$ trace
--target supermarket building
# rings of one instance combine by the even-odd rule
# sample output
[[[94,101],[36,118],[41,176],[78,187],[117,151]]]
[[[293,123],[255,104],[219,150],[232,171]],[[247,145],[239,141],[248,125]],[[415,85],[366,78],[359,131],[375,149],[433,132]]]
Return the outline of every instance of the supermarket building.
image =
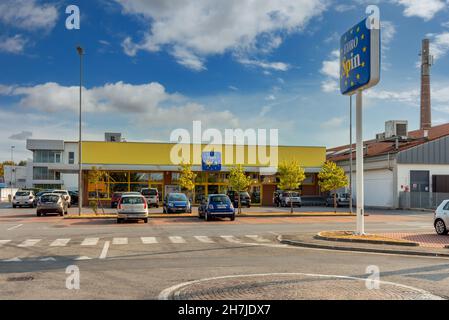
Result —
[[[82,141],[83,197],[83,204],[88,205],[89,199],[94,199],[96,188],[100,197],[105,203],[109,202],[113,192],[138,191],[142,188],[149,187],[157,188],[162,196],[169,192],[181,190],[178,183],[180,172],[180,166],[175,164],[171,160],[171,153],[174,147],[180,145],[171,143],[137,142],[118,142],[108,141]],[[227,193],[229,170],[233,164],[238,163],[242,164],[246,173],[251,177],[252,181],[249,191],[253,205],[272,205],[273,192],[277,189],[278,178],[276,174],[265,172],[258,158],[250,157],[250,153],[257,153],[259,147],[245,145],[239,146],[233,145],[231,148],[233,163],[228,160],[220,166],[220,171],[206,171],[196,157],[191,156],[192,169],[197,175],[196,179],[194,203],[198,203],[202,197],[214,193]],[[33,153],[33,159],[27,163],[28,168],[27,187],[42,188],[62,188],[72,190],[77,190],[78,168],[78,143],[74,142],[58,140],[44,140],[28,139],[26,148]],[[326,159],[326,147],[279,146],[277,150],[278,162],[297,160],[305,170],[306,178],[300,188],[302,196],[316,196],[320,194],[317,179],[317,175]],[[221,159],[229,159],[230,146],[212,145],[204,144],[199,146],[190,144],[191,155],[199,150],[203,153],[208,152],[221,152]],[[93,167],[106,172],[105,180],[95,186],[89,183],[88,174]]]

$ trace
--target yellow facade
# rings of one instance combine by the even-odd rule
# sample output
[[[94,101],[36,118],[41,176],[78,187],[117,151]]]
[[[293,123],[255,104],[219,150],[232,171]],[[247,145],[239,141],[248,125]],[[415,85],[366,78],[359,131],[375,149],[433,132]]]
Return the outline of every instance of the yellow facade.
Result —
[[[87,141],[82,143],[82,160],[83,164],[138,165],[173,165],[170,156],[172,149],[181,146],[170,143],[147,143],[125,142],[111,142]],[[326,148],[324,147],[278,146],[278,160],[280,164],[284,161],[297,160],[301,166],[318,168],[322,166],[326,158]],[[258,150],[256,146],[214,146],[202,145],[201,151],[209,151],[213,150],[222,152],[222,165],[231,165],[236,163],[236,156],[244,154],[242,165],[249,166],[266,166],[259,161],[259,157],[254,157],[257,159],[249,159],[248,154],[257,154]],[[191,162],[194,165],[201,165],[201,160],[197,156],[196,160],[193,155],[198,154],[199,146],[189,145],[183,147],[190,148]],[[233,154],[233,159],[228,155]],[[269,150],[266,156],[270,156]]]

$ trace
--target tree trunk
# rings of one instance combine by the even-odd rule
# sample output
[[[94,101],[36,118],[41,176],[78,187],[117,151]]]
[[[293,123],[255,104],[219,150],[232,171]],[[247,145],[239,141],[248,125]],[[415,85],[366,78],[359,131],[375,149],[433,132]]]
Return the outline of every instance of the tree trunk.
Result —
[[[333,200],[334,204],[334,213],[336,213],[337,204],[336,199],[336,193],[334,193],[333,198],[334,202]]]
[[[98,209],[99,199],[98,194],[98,190],[97,183],[95,183],[95,187],[96,201],[97,207]],[[97,212],[96,213],[97,215]]]
[[[290,202],[291,212],[289,213],[293,214],[293,204],[292,197],[292,193],[290,193]]]
[[[241,204],[240,191],[238,194],[238,213],[241,214]]]

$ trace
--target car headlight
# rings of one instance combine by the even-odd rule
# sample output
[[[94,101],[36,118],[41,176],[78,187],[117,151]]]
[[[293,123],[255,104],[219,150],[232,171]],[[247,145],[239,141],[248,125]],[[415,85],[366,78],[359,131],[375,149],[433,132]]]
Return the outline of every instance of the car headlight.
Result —
[[[214,206],[213,205],[209,205],[208,208],[212,210],[214,209]]]
[[[173,207],[175,205],[173,203],[169,203],[168,205],[169,207]]]

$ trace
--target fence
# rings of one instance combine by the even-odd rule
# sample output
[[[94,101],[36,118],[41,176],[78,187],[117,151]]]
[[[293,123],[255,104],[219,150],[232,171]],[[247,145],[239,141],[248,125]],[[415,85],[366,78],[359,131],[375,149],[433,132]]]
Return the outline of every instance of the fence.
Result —
[[[420,192],[399,192],[399,207],[405,209],[415,208],[420,209],[436,209],[443,200],[449,199],[449,193],[442,193]]]

